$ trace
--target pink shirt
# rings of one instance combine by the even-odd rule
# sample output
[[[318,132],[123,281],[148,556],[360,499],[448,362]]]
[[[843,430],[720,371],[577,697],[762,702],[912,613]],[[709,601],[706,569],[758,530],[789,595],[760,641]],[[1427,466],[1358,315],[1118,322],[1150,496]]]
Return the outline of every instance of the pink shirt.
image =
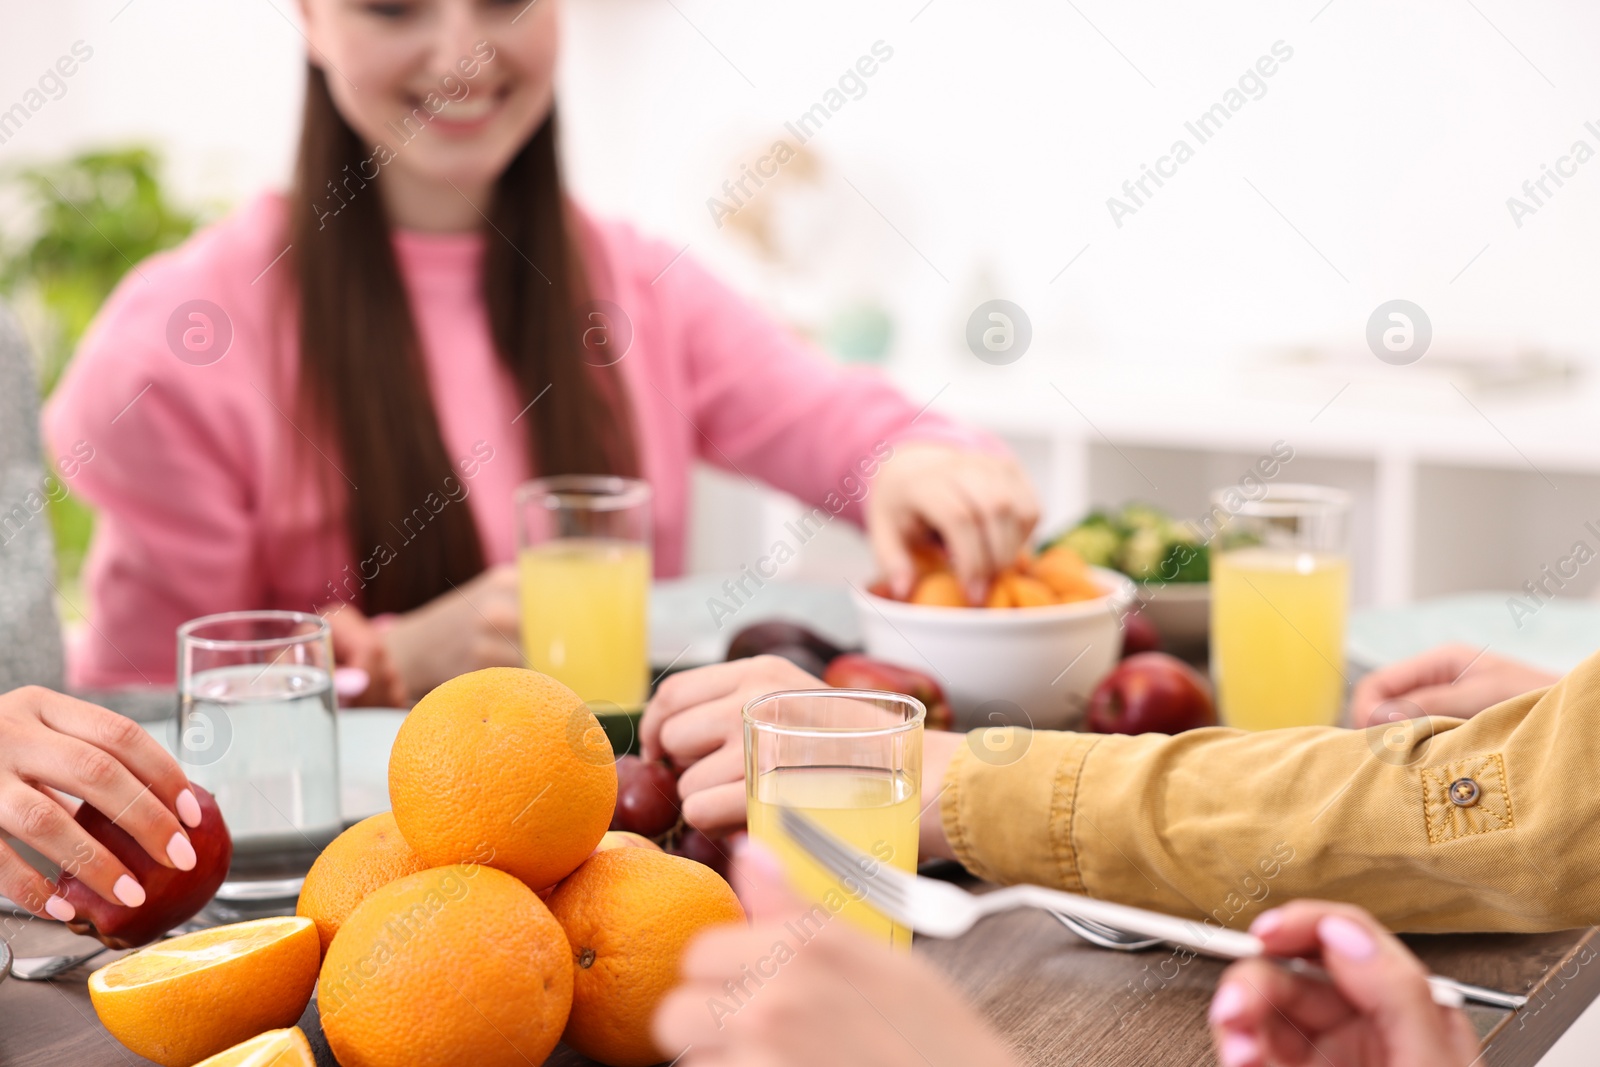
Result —
[[[89,627],[71,662],[72,684],[87,687],[171,683],[175,673],[175,628],[188,619],[215,612],[255,608],[311,610],[336,598],[329,590],[355,565],[341,521],[314,486],[318,475],[343,485],[337,454],[319,438],[321,471],[296,466],[306,440],[292,420],[298,355],[295,323],[282,313],[281,288],[292,280],[283,260],[285,203],[268,195],[128,274],[101,311],[44,414],[46,436],[58,451],[86,441],[94,453],[70,484],[100,511],[85,571]],[[595,222],[591,272],[606,284],[599,295],[627,309],[634,336],[620,367],[630,396],[644,473],[654,489],[655,573],[671,577],[682,569],[690,467],[697,458],[757,479],[859,522],[860,470],[875,463],[874,446],[911,437],[993,448],[993,443],[912,405],[876,374],[832,366],[676,249],[641,237],[625,225]],[[540,415],[538,402],[518,418],[524,403],[494,353],[479,282],[482,235],[400,232],[393,239],[420,336],[443,441],[461,476],[448,507],[469,506],[490,564],[515,558],[514,488],[531,476],[524,433]],[[222,308],[233,332],[224,357],[178,359],[168,341],[170,319],[187,324],[185,303],[199,298]]]

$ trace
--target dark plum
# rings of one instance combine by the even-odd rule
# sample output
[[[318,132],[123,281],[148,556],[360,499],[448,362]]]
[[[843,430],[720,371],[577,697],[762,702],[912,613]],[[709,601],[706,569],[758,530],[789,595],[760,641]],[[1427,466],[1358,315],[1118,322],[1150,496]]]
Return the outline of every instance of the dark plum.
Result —
[[[781,654],[777,650],[797,645],[808,650],[826,665],[843,651],[838,646],[803,626],[779,620],[754,623],[737,633],[730,642],[725,659],[729,661],[765,654]],[[820,675],[821,670],[812,672]]]

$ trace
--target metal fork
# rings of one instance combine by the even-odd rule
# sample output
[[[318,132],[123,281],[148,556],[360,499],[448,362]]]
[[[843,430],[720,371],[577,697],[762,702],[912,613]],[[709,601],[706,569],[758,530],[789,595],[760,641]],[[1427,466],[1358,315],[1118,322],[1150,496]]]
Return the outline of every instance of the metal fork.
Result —
[[[1142,951],[1164,943],[1160,938],[1148,937],[1056,911],[1053,916],[1075,934],[1091,944],[1114,951],[1131,952]],[[1515,1011],[1524,1007],[1529,999],[1526,995],[1510,994],[1450,979],[1436,978],[1437,983],[1447,984],[1459,991],[1464,1000]],[[1286,969],[1311,977],[1327,979],[1326,971],[1299,958],[1282,962]]]
[[[1022,907],[1031,907],[1151,937],[1213,957],[1236,960],[1264,955],[1264,946],[1254,936],[1138,908],[1031,885],[1016,885],[978,896],[949,883],[902,872],[883,864],[839,840],[793,808],[780,808],[779,819],[784,832],[819,863],[851,894],[896,922],[933,937],[950,938],[964,933],[985,916]],[[1432,975],[1428,980],[1435,1003],[1460,1008],[1470,987]],[[1320,969],[1304,961],[1277,961],[1303,974],[1316,975]],[[1483,991],[1507,1000],[1516,999],[1490,991]]]
[[[94,950],[74,955],[56,955],[36,957],[17,957],[13,959],[10,974],[21,981],[46,981],[93,959],[112,949],[100,944]]]
[[[1098,947],[1120,952],[1139,952],[1164,943],[1157,937],[1150,937],[1109,926],[1062,912],[1053,912],[1054,917],[1081,939]]]
[[[33,957],[16,957],[11,961],[10,975],[22,981],[48,981],[113,949],[101,944],[90,951],[73,955],[56,955]],[[199,920],[191,920],[163,934],[162,940],[207,928],[212,924]]]

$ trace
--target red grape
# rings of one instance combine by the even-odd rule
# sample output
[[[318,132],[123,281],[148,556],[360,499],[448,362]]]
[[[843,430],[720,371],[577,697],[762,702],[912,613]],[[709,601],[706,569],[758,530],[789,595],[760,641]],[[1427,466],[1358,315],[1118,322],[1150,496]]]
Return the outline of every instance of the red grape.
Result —
[[[710,867],[725,879],[728,877],[731,852],[726,839],[713,839],[697,829],[690,828],[685,832],[674,851],[677,854]]]
[[[629,755],[617,760],[618,792],[611,828],[629,831],[653,838],[670,830],[677,824],[681,812],[676,779],[671,771],[664,763],[643,761],[640,757]]]

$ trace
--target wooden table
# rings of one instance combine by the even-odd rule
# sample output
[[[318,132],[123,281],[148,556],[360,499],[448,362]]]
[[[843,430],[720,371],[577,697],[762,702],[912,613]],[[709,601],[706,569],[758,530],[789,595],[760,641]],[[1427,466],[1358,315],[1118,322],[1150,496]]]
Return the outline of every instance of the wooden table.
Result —
[[[945,969],[1017,1049],[1025,1063],[1100,1066],[1214,1063],[1203,1017],[1222,965],[1199,957],[1184,963],[1168,949],[1126,955],[1088,947],[1046,914],[1015,912],[987,918],[964,937],[948,943],[919,939],[917,949]],[[1482,1063],[1494,1067],[1532,1067],[1600,992],[1599,948],[1593,928],[1542,935],[1457,935],[1407,938],[1411,945],[1435,972],[1503,991],[1529,993],[1532,1002],[1519,1013],[1469,1005],[1468,1013],[1486,1045]],[[148,1063],[125,1049],[100,1027],[86,993],[86,967],[50,983],[0,982],[0,1067],[96,1067]],[[89,945],[54,924],[27,921],[11,938],[18,955],[41,955]],[[301,1023],[316,1040],[320,1064],[335,1067],[316,1031],[314,1010]],[[589,1062],[563,1048],[550,1059],[552,1066],[571,1067]]]

